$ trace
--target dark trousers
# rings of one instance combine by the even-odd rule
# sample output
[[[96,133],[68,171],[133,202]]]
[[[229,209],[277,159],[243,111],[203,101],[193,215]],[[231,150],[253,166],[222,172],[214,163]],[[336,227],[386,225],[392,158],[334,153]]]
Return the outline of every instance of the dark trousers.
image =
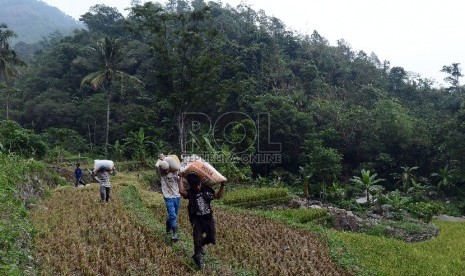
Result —
[[[108,202],[110,198],[110,187],[108,187],[100,186],[100,194],[102,203],[104,201]]]
[[[198,216],[189,214],[189,218],[193,228],[194,252],[194,254],[200,254],[202,247],[207,244],[216,244],[216,233],[215,226],[213,218],[205,218]]]
[[[82,178],[78,178],[80,179],[77,179],[75,184],[76,188],[79,184],[81,184],[85,186],[86,185],[84,181],[83,182]]]

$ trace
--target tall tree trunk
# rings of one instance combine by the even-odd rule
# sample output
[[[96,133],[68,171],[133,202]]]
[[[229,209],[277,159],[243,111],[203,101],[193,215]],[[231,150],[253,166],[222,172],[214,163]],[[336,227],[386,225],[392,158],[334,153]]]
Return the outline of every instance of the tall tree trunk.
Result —
[[[107,96],[107,106],[106,123],[106,129],[105,146],[105,158],[109,157],[108,156],[108,147],[109,133],[109,129],[110,111],[110,92],[108,87]]]
[[[9,120],[9,110],[10,94],[10,86],[7,80],[6,82],[6,119]]]
[[[177,125],[178,123],[179,137],[179,142],[181,153],[182,154],[186,153],[185,137],[184,120],[183,116],[184,116],[181,112],[179,116],[178,115],[178,120]]]
[[[88,131],[89,139],[90,147],[91,151],[93,149],[92,138],[90,129],[90,125],[88,123],[87,128],[88,126]]]
[[[9,120],[9,97],[7,97],[6,102],[6,119]]]

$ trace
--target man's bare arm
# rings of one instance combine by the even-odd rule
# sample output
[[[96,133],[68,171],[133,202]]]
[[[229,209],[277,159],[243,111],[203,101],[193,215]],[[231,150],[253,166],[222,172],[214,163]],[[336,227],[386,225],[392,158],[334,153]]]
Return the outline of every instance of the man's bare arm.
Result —
[[[180,177],[179,186],[179,193],[185,198],[189,197],[188,196],[188,193],[185,188],[184,183],[184,178],[182,177]]]
[[[223,182],[220,183],[220,188],[214,195],[214,199],[221,199],[222,197],[223,196],[225,183]]]

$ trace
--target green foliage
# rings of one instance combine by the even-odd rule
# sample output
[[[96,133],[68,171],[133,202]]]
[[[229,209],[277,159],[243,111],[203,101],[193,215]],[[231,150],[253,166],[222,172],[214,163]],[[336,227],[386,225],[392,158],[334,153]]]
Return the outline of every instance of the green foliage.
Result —
[[[0,187],[0,274],[5,275],[22,275],[23,271],[29,266],[33,269],[33,265],[28,257],[32,254],[31,248],[34,231],[28,220],[28,212],[25,208],[26,203],[35,201],[39,197],[45,195],[48,185],[57,185],[57,179],[54,175],[49,173],[47,169],[43,163],[30,160],[26,161],[15,155],[7,155],[0,153]]]
[[[128,137],[124,139],[125,143],[123,145],[125,150],[129,155],[131,159],[139,160],[142,166],[146,164],[146,158],[150,155],[154,156],[155,148],[154,150],[155,144],[151,141],[151,137],[145,135],[144,129],[140,128],[138,132],[133,132],[131,131],[128,135]]]
[[[122,47],[119,39],[112,38],[105,36],[104,38],[97,41],[95,51],[98,70],[91,73],[84,77],[81,82],[81,85],[90,84],[94,91],[99,90],[104,90],[106,95],[106,100],[107,104],[106,109],[106,123],[105,146],[105,157],[108,157],[109,134],[110,122],[110,112],[111,90],[113,82],[120,82],[121,86],[123,81],[127,81],[133,84],[140,84],[142,83],[138,78],[118,70],[118,62],[121,58]]]
[[[460,63],[453,63],[449,66],[443,66],[441,70],[441,72],[447,73],[448,75],[444,80],[450,83],[451,87],[449,88],[451,93],[458,92],[459,92],[459,78],[463,76],[461,72]]]
[[[140,181],[146,185],[145,188],[149,190],[150,190],[151,187],[154,187],[159,179],[159,177],[155,170],[152,170],[148,171],[142,171],[140,174]]]
[[[439,205],[432,202],[417,202],[410,204],[408,207],[408,211],[412,214],[417,218],[420,219],[426,223],[432,222],[431,221],[433,217],[433,216],[438,214],[439,212],[443,210],[442,206]]]
[[[336,149],[323,146],[323,141],[319,140],[314,140],[308,142],[306,146],[308,153],[308,167],[307,171],[313,171],[314,176],[318,181],[325,182],[332,182],[341,172],[342,168],[341,164],[342,156]]]
[[[288,189],[284,188],[247,188],[233,191],[226,193],[223,197],[223,203],[229,205],[238,205],[247,203],[258,202],[275,203],[281,200],[289,200],[289,193]]]
[[[368,205],[369,204],[371,203],[370,199],[370,195],[375,184],[379,182],[384,181],[384,179],[377,179],[377,173],[371,174],[370,170],[361,169],[361,176],[353,176],[350,181],[364,188],[366,193]]]
[[[304,167],[299,167],[299,171],[302,177],[302,179],[304,191],[305,198],[309,198],[310,194],[309,188],[310,186],[310,180],[312,177],[314,173],[313,169],[308,166]]]
[[[8,121],[0,121],[0,140],[2,144],[0,151],[6,153],[15,153],[25,157],[37,157],[41,158],[45,156],[47,149],[46,145],[39,135],[34,134],[34,132],[30,130],[22,128],[18,123],[10,120]]]
[[[413,172],[414,171],[418,169],[420,167],[415,166],[413,167],[401,166],[402,172],[400,175],[400,180],[402,184],[404,191],[407,191],[410,186],[410,185],[415,179]]]
[[[394,191],[389,193],[388,195],[384,196],[386,203],[392,205],[397,211],[399,210],[407,204],[411,199],[410,197],[406,197],[401,195],[401,192],[397,189]]]
[[[41,135],[46,142],[50,148],[60,147],[66,151],[73,153],[78,153],[83,152],[87,149],[85,139],[75,130],[63,128],[47,128]]]
[[[394,238],[402,240],[407,241],[409,237],[420,234],[431,234],[430,232],[434,231],[434,227],[431,225],[421,223],[401,221],[379,221],[372,225],[367,225],[363,227],[362,231],[367,234],[375,236],[383,237]]]
[[[344,200],[347,196],[347,188],[340,183],[338,182],[333,182],[332,185],[327,188],[327,192],[326,199],[335,204],[338,204]]]
[[[438,192],[442,192],[448,189],[449,189],[455,185],[455,181],[454,174],[457,171],[454,169],[449,169],[448,165],[444,166],[446,167],[439,169],[440,170],[436,173],[432,173],[431,176],[436,178],[437,180],[437,190]]]
[[[276,215],[285,218],[291,222],[303,224],[310,222],[323,225],[327,225],[332,222],[332,218],[330,214],[327,210],[321,209],[287,209],[289,210],[271,211]]]
[[[45,159],[47,162],[60,164],[67,158],[71,156],[72,155],[63,148],[59,146],[56,146],[55,148],[49,149],[45,158]]]
[[[464,223],[434,221],[434,222],[440,229],[439,236],[433,239],[417,243],[408,243],[396,239],[346,232],[333,232],[330,234],[342,239],[346,249],[361,263],[358,264],[366,269],[376,271],[378,275],[461,275],[465,268],[465,264],[460,260],[463,256],[462,249],[465,245],[465,241],[463,233]],[[411,231],[415,231],[414,227]]]
[[[422,185],[422,184],[413,179],[412,180],[412,187],[409,188],[407,192],[408,195],[412,197],[412,200],[416,202],[419,201],[423,201],[427,200],[426,193],[428,187],[426,185]]]
[[[442,67],[454,89],[433,87],[431,82],[409,73],[402,67],[390,67],[389,61],[381,62],[376,55],[354,50],[347,41],[339,40],[334,46],[316,31],[310,36],[302,36],[288,29],[279,20],[245,6],[235,8],[216,2],[188,1],[171,1],[165,4],[150,2],[141,4],[136,1],[126,19],[119,11],[104,5],[93,6],[80,20],[89,27],[66,37],[56,33],[44,38],[38,46],[18,45],[26,52],[36,48],[34,56],[26,57],[30,65],[15,76],[9,65],[8,74],[15,77],[7,84],[2,76],[0,89],[6,92],[0,101],[20,126],[43,133],[50,145],[53,158],[87,151],[91,155],[101,155],[113,144],[108,157],[116,160],[135,159],[142,163],[152,156],[152,147],[136,142],[142,128],[158,152],[185,152],[190,150],[185,142],[189,124],[182,125],[183,114],[196,112],[214,123],[225,114],[238,113],[245,114],[233,125],[215,124],[215,136],[207,129],[204,133],[215,146],[216,156],[227,158],[235,162],[211,162],[233,182],[254,181],[251,176],[262,176],[256,182],[272,181],[280,185],[296,182],[285,175],[298,174],[300,166],[307,171],[302,177],[305,197],[326,194],[331,200],[340,198],[331,185],[335,181],[347,181],[358,167],[378,172],[378,177],[387,179],[383,186],[391,191],[394,187],[394,179],[389,179],[398,167],[415,168],[418,175],[428,176],[443,169],[445,164],[456,170],[453,178],[439,184],[441,196],[450,197],[463,188],[465,172],[465,119],[461,93],[443,93],[460,91],[460,68],[458,63]],[[40,140],[22,132],[16,143],[22,145],[12,150],[27,156],[44,156],[46,148],[31,143],[41,144]],[[236,161],[240,154],[258,154],[269,151],[279,152],[281,163],[263,164],[246,164]],[[416,202],[432,195],[420,190],[412,191],[413,181],[404,181],[404,189]],[[7,28],[1,28],[4,46],[1,56],[14,57],[8,42],[13,35]],[[61,144],[57,131],[76,131]],[[9,141],[1,139],[0,151],[7,152],[11,149]],[[200,140],[202,150],[213,153],[204,142]],[[144,87],[128,81],[136,80],[144,80]],[[122,145],[130,140],[127,153]],[[422,180],[422,186],[430,184]]]

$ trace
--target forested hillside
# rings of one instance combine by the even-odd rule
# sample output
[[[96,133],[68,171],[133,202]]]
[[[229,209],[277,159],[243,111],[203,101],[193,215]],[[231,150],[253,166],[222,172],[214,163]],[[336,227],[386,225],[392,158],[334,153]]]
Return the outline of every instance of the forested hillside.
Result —
[[[17,37],[12,39],[13,44],[20,42],[31,44],[41,41],[43,37],[46,37],[57,31],[64,35],[69,35],[77,28],[85,28],[82,24],[71,17],[65,14],[57,8],[49,6],[47,3],[37,0],[0,0],[0,23],[4,23],[8,25],[8,27],[16,33]]]
[[[2,151],[8,152],[17,147],[27,157],[65,158],[71,155],[105,156],[117,160],[137,160],[142,164],[149,164],[159,152],[188,153],[203,153],[235,162],[211,162],[233,182],[258,183],[264,179],[289,186],[306,186],[307,197],[324,198],[342,206],[349,205],[349,198],[361,193],[365,188],[376,196],[397,190],[417,200],[442,200],[446,198],[455,203],[455,212],[464,212],[460,199],[464,190],[465,160],[463,88],[460,84],[461,70],[459,64],[445,64],[442,69],[450,84],[448,88],[435,88],[430,80],[408,73],[408,68],[391,67],[388,61],[380,61],[374,53],[352,50],[349,37],[332,46],[316,29],[310,37],[292,32],[278,19],[242,6],[235,8],[216,2],[178,0],[164,5],[151,2],[135,6],[126,18],[115,10],[101,4],[94,7],[81,18],[87,29],[78,31],[71,36],[52,36],[43,43],[45,48],[29,59],[26,66],[13,57],[11,48],[3,46],[1,69],[1,118],[14,120],[1,123]],[[359,176],[362,168],[370,175],[377,174],[381,191],[356,185],[353,176]],[[3,45],[8,45],[13,36],[0,36]],[[9,29],[1,28],[2,34],[7,34]],[[202,123],[197,129],[193,122]]]

